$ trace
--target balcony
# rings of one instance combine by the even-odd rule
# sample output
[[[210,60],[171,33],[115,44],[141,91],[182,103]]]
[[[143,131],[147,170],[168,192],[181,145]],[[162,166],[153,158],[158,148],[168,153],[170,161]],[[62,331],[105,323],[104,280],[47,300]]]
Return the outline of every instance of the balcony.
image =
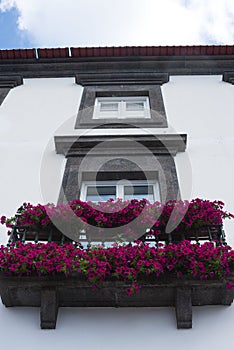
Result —
[[[222,222],[223,218],[231,218],[232,214],[223,211],[221,202],[214,202],[195,200],[190,203],[182,223],[171,231],[162,225],[165,220],[165,213],[147,230],[134,226],[136,230],[124,231],[124,225],[118,227],[120,211],[105,214],[104,220],[98,220],[95,228],[85,220],[83,227],[69,219],[69,225],[66,215],[61,216],[61,208],[53,207],[53,220],[49,220],[44,206],[34,206],[28,205],[21,209],[14,218],[0,220],[10,228],[9,245],[0,249],[0,292],[3,304],[7,307],[18,306],[29,306],[40,307],[41,329],[55,329],[59,307],[175,307],[177,328],[192,328],[192,306],[213,305],[231,305],[234,297],[234,264],[234,251],[226,243]],[[140,216],[138,200],[124,212],[132,219]],[[149,203],[149,209],[142,217],[142,221],[150,220],[153,206]],[[91,220],[101,213],[94,211],[91,217],[89,209],[82,212]],[[76,201],[75,205],[80,214],[82,203]],[[172,216],[171,202],[165,209]],[[111,231],[106,217],[110,220],[115,230]],[[66,226],[68,234],[63,230]],[[210,222],[207,213],[211,215]]]

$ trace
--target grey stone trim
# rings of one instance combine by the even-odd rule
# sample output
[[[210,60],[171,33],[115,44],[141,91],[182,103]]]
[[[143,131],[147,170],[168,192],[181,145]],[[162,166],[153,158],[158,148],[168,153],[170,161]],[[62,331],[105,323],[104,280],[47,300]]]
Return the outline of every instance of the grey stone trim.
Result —
[[[177,328],[180,329],[187,329],[192,328],[192,288],[189,286],[181,286],[183,287],[178,287],[175,292],[175,300],[176,312]]]
[[[13,88],[15,87],[23,84],[23,77],[20,75],[10,76],[12,75],[0,75],[0,88]]]
[[[36,59],[27,59],[27,63],[25,59],[4,60],[0,60],[0,74],[9,75],[22,75],[23,78],[72,77],[84,72],[88,75],[92,73],[104,74],[124,72],[130,72],[132,73],[140,71],[143,75],[148,72],[161,73],[167,73],[170,75],[213,75],[222,74],[226,71],[231,71],[234,66],[234,55],[190,55],[180,56],[159,56],[155,57],[151,56],[115,57],[94,57],[76,58],[70,57],[66,58]]]
[[[231,72],[224,72],[223,77],[223,81],[224,81],[233,85],[234,83],[234,71],[229,71]]]
[[[57,319],[59,302],[58,299],[58,292],[56,286],[50,286],[46,288],[44,286],[41,290],[41,298],[40,319],[40,323],[41,329],[55,329],[56,327],[56,323]]]
[[[175,199],[180,197],[177,175],[173,156],[178,152],[184,151],[186,147],[186,135],[164,135],[130,135],[122,137],[118,136],[111,137],[107,135],[99,136],[78,137],[72,136],[59,136],[55,137],[56,152],[64,155],[68,158],[66,165],[58,202],[64,202],[79,198],[80,194],[80,188],[82,181],[93,181],[126,179],[133,180],[139,179],[158,180],[160,188],[160,193],[162,201],[170,199]]]
[[[157,84],[161,85],[169,81],[169,77],[168,73],[162,73],[148,72],[144,73],[140,72],[121,72],[115,73],[111,72],[105,73],[98,73],[100,72],[91,73],[81,72],[75,76],[75,82],[84,86],[103,85],[114,85],[129,84],[133,85],[152,84]]]
[[[0,294],[3,304],[7,307],[40,307],[41,324],[41,328],[48,329],[52,329],[56,328],[57,315],[59,307],[102,307],[129,307],[133,308],[138,307],[175,307],[177,328],[187,329],[192,327],[192,306],[219,305],[231,305],[233,301],[234,291],[226,289],[226,282],[221,279],[202,281],[195,277],[184,274],[183,278],[178,278],[175,273],[166,273],[154,279],[142,276],[142,278],[139,282],[141,288],[138,294],[130,297],[126,297],[126,287],[131,285],[131,281],[125,281],[109,279],[103,281],[94,293],[91,283],[78,272],[68,276],[64,274],[60,274],[40,276],[33,275],[27,276],[10,276],[1,272],[0,279]],[[231,273],[227,278],[227,282],[231,282],[233,278],[233,267],[231,267]],[[100,237],[96,242],[101,243]]]
[[[1,105],[8,94],[10,90],[10,88],[0,88],[0,105]]]
[[[0,74],[0,105],[1,105],[8,94],[10,90],[10,89],[23,84],[23,80],[22,76],[1,76]]]
[[[67,159],[63,178],[59,196],[58,201],[58,203],[66,203],[66,201],[70,201],[74,199],[78,199],[79,197],[80,190],[78,184],[78,174],[80,174],[80,166],[82,159],[83,158],[77,157],[72,157]]]
[[[60,192],[58,203],[65,203],[74,199],[80,198],[80,193],[82,181],[100,181],[121,180],[125,179],[130,180],[158,180],[161,200],[164,202],[170,199],[180,199],[180,194],[179,187],[175,165],[173,157],[169,154],[165,155],[158,155],[155,162],[154,156],[152,154],[142,155],[141,160],[142,169],[134,162],[134,156],[131,154],[131,161],[125,158],[129,156],[126,154],[122,159],[116,154],[110,162],[109,156],[103,156],[101,160],[104,164],[96,171],[94,170],[98,168],[100,162],[100,158],[95,156],[89,156],[87,162],[84,161],[85,156],[82,157],[74,156],[67,159],[64,175]],[[139,162],[139,159],[136,155],[135,159]]]
[[[138,84],[134,85],[122,85],[88,86],[84,87],[78,114],[75,125],[75,128],[124,128],[145,127],[167,127],[167,122],[165,109],[160,85],[145,85]],[[131,96],[148,96],[151,110],[151,118],[144,118],[140,119],[136,118],[127,118],[123,120],[113,119],[115,120],[103,119],[93,119],[94,106],[96,97],[117,97],[122,96],[126,97]]]
[[[117,135],[109,136],[110,135],[90,136],[55,136],[54,138],[56,153],[65,155],[67,157],[76,156],[80,157],[84,156],[97,145],[100,147],[92,154],[101,155],[109,152],[111,148],[113,154],[126,154],[126,148],[134,154],[145,154],[141,146],[145,146],[152,154],[157,155],[168,154],[175,155],[179,152],[183,152],[186,148],[187,138],[187,134],[162,134],[152,135],[146,134],[148,135],[125,135],[121,136]],[[108,141],[109,143],[110,149],[106,148]],[[103,143],[104,147],[102,150],[101,144]],[[131,147],[131,141],[132,143],[132,150]]]

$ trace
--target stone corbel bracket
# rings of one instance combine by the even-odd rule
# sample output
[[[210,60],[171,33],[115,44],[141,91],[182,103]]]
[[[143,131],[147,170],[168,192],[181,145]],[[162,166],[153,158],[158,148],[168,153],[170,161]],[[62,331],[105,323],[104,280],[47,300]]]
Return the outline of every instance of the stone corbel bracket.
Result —
[[[103,281],[102,286],[94,291],[90,282],[84,280],[79,274],[66,277],[61,275],[47,276],[21,276],[23,277],[5,275],[1,272],[0,277],[0,293],[3,304],[7,307],[23,307],[27,306],[40,307],[41,329],[55,329],[59,307],[130,307],[175,307],[177,329],[188,329],[192,328],[192,306],[219,305],[223,305],[228,306],[232,304],[234,295],[234,290],[227,290],[225,281],[217,280],[200,280],[189,276],[179,279],[175,276],[165,276],[154,281],[142,280],[140,289],[137,294],[130,297],[126,295],[126,287],[130,285],[124,281]],[[230,281],[233,279],[233,271],[227,280]]]
[[[1,105],[6,97],[10,90],[11,89],[18,86],[23,84],[23,78],[21,75],[9,76],[4,75],[0,75],[0,105]]]
[[[234,85],[234,71],[230,71],[228,72],[224,72],[223,77],[223,81],[224,81],[233,85]]]

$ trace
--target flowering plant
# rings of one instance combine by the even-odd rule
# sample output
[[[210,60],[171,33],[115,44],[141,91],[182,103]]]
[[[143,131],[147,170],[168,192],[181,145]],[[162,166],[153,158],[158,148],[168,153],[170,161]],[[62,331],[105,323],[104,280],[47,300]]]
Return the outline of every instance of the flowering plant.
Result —
[[[164,204],[159,202],[151,203],[145,199],[139,200],[123,201],[119,199],[116,201],[110,200],[106,202],[100,202],[96,204],[91,202],[83,202],[80,200],[74,200],[66,204],[61,204],[57,205],[51,204],[41,205],[43,204],[34,205],[27,203],[23,203],[17,214],[11,218],[1,217],[1,223],[11,228],[15,225],[27,227],[31,229],[43,229],[50,228],[55,226],[64,228],[69,227],[73,230],[85,229],[87,231],[92,227],[99,228],[101,233],[103,228],[114,228],[118,227],[122,234],[130,231],[125,226],[137,219],[137,228],[143,230],[142,235],[150,230],[150,234],[156,235],[165,230],[166,226],[170,224],[173,229],[186,231],[208,225],[221,225],[224,218],[233,218],[233,215],[223,210],[224,203],[216,200],[212,201],[197,198],[190,201],[185,200],[183,201],[170,200]]]
[[[78,248],[72,244],[66,244],[62,246],[55,243],[29,243],[25,244],[19,243],[15,246],[6,247],[1,245],[0,250],[0,271],[10,275],[23,276],[27,276],[37,274],[38,276],[63,274],[67,276],[75,273],[85,278],[95,287],[99,286],[104,280],[117,280],[129,282],[130,287],[126,288],[129,295],[137,291],[142,279],[149,275],[151,280],[156,280],[165,274],[174,275],[180,278],[187,276],[204,280],[209,279],[220,279],[224,281],[229,274],[234,261],[234,251],[228,246],[221,245],[217,247],[211,243],[206,243],[199,245],[185,240],[177,244],[161,245],[157,248],[138,242],[133,245],[114,245],[108,248],[104,248],[99,246],[85,250]],[[227,286],[229,288],[233,287],[233,284],[229,282]]]

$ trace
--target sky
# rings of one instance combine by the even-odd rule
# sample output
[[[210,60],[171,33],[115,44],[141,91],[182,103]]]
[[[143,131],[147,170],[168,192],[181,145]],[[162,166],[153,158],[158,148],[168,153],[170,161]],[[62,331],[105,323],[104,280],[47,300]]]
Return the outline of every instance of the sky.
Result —
[[[155,45],[230,45],[234,45],[234,0],[0,0],[0,49],[43,47],[115,46],[134,45],[138,46]]]

